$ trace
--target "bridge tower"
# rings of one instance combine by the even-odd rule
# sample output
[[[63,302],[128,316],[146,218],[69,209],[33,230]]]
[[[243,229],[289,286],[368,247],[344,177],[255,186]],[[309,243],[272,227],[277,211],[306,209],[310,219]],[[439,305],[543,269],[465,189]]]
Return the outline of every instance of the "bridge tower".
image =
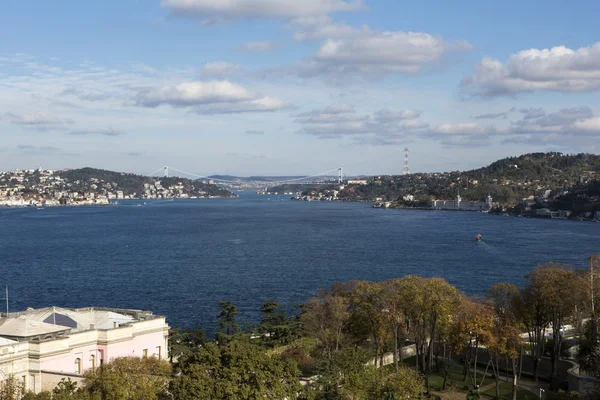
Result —
[[[404,150],[404,175],[408,175],[410,174],[409,165],[409,150],[410,149],[406,148]]]
[[[342,184],[343,178],[343,168],[341,167],[339,168],[338,169],[338,184]]]
[[[169,177],[169,168],[170,167],[166,166],[164,168],[164,177],[167,178]]]

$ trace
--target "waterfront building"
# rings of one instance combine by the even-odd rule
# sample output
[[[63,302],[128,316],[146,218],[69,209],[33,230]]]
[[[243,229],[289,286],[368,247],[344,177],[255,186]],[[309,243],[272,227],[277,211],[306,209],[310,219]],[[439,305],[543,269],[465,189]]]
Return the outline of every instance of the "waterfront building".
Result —
[[[349,180],[346,182],[350,185],[354,184],[355,185],[366,185],[368,184],[368,180],[364,179],[357,179],[353,180]]]
[[[126,356],[168,358],[168,326],[165,317],[154,315],[149,311],[103,308],[81,308],[77,309],[50,307],[39,309],[31,309],[21,312],[0,314],[0,383],[12,375],[23,384],[26,391],[39,392],[43,390],[51,390],[64,378],[69,378],[74,381],[81,381],[85,371],[98,367],[114,358]]]
[[[459,193],[454,200],[433,200],[431,204],[431,208],[437,210],[445,210],[468,211],[489,211],[493,206],[493,201],[492,196],[488,195],[485,201],[463,201]]]

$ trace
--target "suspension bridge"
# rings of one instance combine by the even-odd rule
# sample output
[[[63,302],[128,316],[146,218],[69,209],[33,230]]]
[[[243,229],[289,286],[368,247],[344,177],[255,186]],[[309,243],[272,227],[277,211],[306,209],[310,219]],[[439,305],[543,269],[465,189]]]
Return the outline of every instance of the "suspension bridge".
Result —
[[[216,182],[224,184],[239,184],[244,179],[232,180],[219,179],[209,176],[196,174],[184,171],[168,166],[163,166],[152,172],[145,175],[150,176],[155,176],[159,175],[167,178],[175,176],[197,180],[200,179],[210,180]],[[338,183],[342,183],[344,176],[343,171],[343,167],[339,167],[324,171],[316,174],[295,178],[276,180],[265,180],[264,184],[275,185],[290,183],[313,183],[312,179],[321,177],[324,178],[330,178],[333,180],[337,180]]]

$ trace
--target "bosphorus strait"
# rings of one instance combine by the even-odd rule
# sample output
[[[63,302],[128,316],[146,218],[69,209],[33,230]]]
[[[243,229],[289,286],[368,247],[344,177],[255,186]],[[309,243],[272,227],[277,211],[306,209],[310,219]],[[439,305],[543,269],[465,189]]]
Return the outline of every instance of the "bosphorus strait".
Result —
[[[257,321],[262,303],[268,300],[278,300],[289,309],[335,282],[362,279],[377,281],[413,274],[443,277],[469,295],[482,294],[498,280],[522,285],[526,273],[540,263],[555,261],[581,268],[587,267],[587,257],[597,252],[600,239],[600,225],[596,223],[504,217],[465,212],[378,210],[366,203],[296,202],[281,198],[243,194],[237,199],[216,199],[161,201],[126,201],[117,206],[0,209],[1,283],[10,286],[10,308],[14,310],[51,305],[74,307],[101,306],[148,309],[165,316],[174,327],[198,327],[213,332],[218,300],[229,300],[239,307],[242,321]],[[474,241],[479,232],[486,241]]]

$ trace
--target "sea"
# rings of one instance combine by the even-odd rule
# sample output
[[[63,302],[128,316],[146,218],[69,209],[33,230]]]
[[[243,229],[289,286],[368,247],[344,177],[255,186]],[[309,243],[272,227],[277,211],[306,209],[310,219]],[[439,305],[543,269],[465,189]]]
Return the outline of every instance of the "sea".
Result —
[[[261,305],[270,299],[279,302],[289,311],[334,283],[355,280],[381,281],[411,274],[432,277],[442,277],[469,295],[484,295],[493,284],[504,281],[523,286],[525,275],[539,264],[552,261],[570,265],[577,269],[586,268],[588,256],[600,252],[600,223],[497,216],[471,212],[375,209],[368,203],[293,201],[285,196],[263,196],[240,192],[240,197],[232,199],[210,199],[125,201],[113,206],[84,207],[0,208],[0,286],[8,286],[10,311],[49,306],[72,307],[97,306],[150,310],[166,317],[171,327],[204,329],[211,335],[215,332],[219,300],[231,301],[239,308],[241,322],[251,323],[259,321]],[[475,241],[476,234],[482,234],[484,241]],[[0,305],[4,312],[4,299]]]

